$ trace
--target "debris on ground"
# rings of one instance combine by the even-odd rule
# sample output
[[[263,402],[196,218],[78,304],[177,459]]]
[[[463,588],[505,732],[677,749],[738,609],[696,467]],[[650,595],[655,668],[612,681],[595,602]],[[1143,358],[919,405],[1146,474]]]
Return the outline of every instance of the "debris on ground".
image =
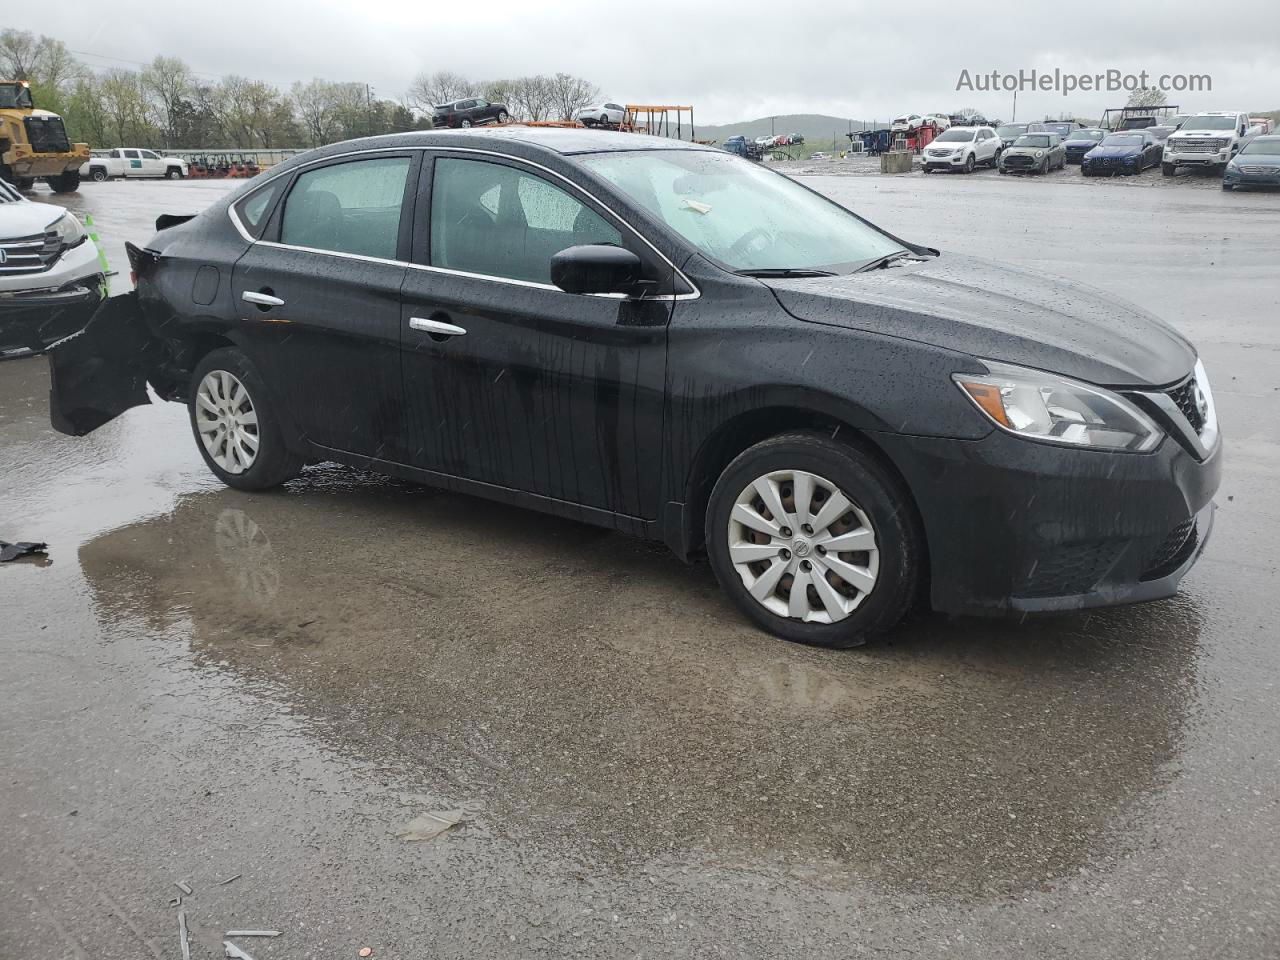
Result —
[[[47,544],[43,542],[19,542],[11,543],[0,540],[0,562],[7,562],[21,557],[47,553]]]
[[[176,896],[168,901],[167,905],[170,907],[178,907],[182,905],[183,901],[183,896]]]
[[[185,896],[189,896],[193,893],[193,889],[189,885],[181,881],[173,883]]]
[[[446,811],[433,811],[420,815],[395,831],[394,835],[407,842],[431,840],[463,822],[465,818],[464,810],[448,810]]]
[[[277,937],[281,935],[280,931],[270,930],[235,930],[229,931],[224,935],[228,938],[257,937]]]
[[[191,960],[191,956],[185,912],[180,910],[178,914],[180,946],[183,960]]]
[[[358,955],[362,958],[367,958],[372,956],[373,952],[372,948],[368,947],[364,947],[358,951]]]
[[[223,941],[224,952],[226,957],[232,960],[254,960],[253,957],[229,941]]]
[[[240,878],[243,874],[237,874],[222,880],[218,881],[218,885],[225,885],[230,883]]]

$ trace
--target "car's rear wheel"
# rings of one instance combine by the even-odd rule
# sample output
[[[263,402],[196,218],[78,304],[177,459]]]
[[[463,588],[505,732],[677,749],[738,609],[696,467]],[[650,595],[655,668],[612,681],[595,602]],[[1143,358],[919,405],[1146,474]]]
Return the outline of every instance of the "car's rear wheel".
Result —
[[[276,486],[296,476],[303,466],[303,460],[287,449],[279,422],[275,416],[265,384],[248,357],[239,348],[227,347],[210,352],[197,366],[192,376],[189,403],[190,420],[199,450],[212,471],[227,485],[241,490],[261,490]]]
[[[915,596],[923,556],[914,511],[900,482],[874,457],[855,447],[815,433],[793,433],[765,440],[739,455],[723,472],[712,493],[706,516],[708,552],[719,583],[743,612],[761,628],[790,641],[833,647],[855,646],[899,623]]]
[[[460,127],[467,128],[472,127],[472,122],[469,118],[464,118],[459,122]]]

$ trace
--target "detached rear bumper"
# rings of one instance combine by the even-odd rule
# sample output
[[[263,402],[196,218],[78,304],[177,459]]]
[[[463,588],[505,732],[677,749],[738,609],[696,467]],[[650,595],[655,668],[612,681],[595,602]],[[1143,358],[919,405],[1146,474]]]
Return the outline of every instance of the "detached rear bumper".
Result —
[[[1221,441],[1202,463],[1170,437],[1151,454],[1123,454],[1061,448],[994,432],[981,441],[962,441],[880,435],[876,438],[903,473],[914,494],[923,519],[930,557],[931,597],[934,608],[947,613],[982,614],[1059,611],[1142,602],[1171,596],[1200,554],[1213,526],[1213,497],[1221,480]]]

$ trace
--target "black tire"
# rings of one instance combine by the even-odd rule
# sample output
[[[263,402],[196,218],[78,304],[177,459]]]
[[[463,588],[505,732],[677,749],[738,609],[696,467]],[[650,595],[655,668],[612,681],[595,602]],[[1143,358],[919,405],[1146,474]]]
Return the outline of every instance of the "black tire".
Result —
[[[102,167],[92,167],[90,171],[90,179],[96,182],[104,182],[109,179],[109,176],[106,168]]]
[[[166,169],[165,179],[182,179],[182,172],[180,167],[175,166],[171,166]]]
[[[459,126],[463,128],[469,128],[473,126],[472,121],[468,118],[464,118],[459,121]]]
[[[224,347],[211,352],[202,359],[192,374],[188,397],[189,417],[197,448],[212,472],[226,485],[240,490],[253,491],[269,489],[297,476],[305,462],[286,447],[283,431],[274,413],[273,401],[261,377],[248,357],[238,347]],[[230,473],[213,460],[201,438],[197,424],[197,392],[201,383],[208,374],[218,370],[230,372],[246,389],[257,417],[258,450],[252,464],[240,474]]]
[[[1222,185],[1222,189],[1229,192],[1233,190],[1233,185],[1223,182]]]
[[[497,121],[500,125],[508,122],[510,118],[508,112],[504,110],[498,112],[497,117]]]
[[[1165,162],[1161,162],[1161,167],[1162,175],[1168,177],[1174,176],[1176,171],[1176,165]]]
[[[971,153],[967,155],[964,166],[964,173],[969,174],[973,173],[976,165],[975,160],[975,155]]]
[[[857,446],[816,433],[798,432],[772,437],[744,451],[726,467],[713,489],[706,513],[706,539],[711,565],[721,586],[743,613],[763,630],[788,641],[837,648],[857,646],[897,625],[916,599],[924,557],[915,509],[900,481],[878,459]],[[774,613],[752,597],[729,556],[729,521],[739,493],[761,476],[777,470],[804,470],[829,480],[864,512],[876,534],[880,568],[873,588],[847,617],[834,623],[803,622]]]
[[[21,191],[27,192],[33,190],[35,183],[35,178],[18,178],[14,185]]]
[[[1009,171],[1001,164],[998,168],[998,172],[1002,175],[1006,175]]]
[[[66,171],[60,175],[46,178],[45,182],[55,194],[64,194],[78,191],[81,181],[81,173],[77,170]]]

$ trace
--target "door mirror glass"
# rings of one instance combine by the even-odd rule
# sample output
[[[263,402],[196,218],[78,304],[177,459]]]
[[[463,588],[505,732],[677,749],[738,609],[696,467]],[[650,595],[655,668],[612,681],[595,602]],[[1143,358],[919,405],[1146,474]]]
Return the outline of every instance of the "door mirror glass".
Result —
[[[634,291],[640,278],[642,266],[639,257],[624,248],[602,244],[589,244],[569,247],[553,255],[551,259],[550,272],[552,283],[566,292],[576,294],[630,293]]]

